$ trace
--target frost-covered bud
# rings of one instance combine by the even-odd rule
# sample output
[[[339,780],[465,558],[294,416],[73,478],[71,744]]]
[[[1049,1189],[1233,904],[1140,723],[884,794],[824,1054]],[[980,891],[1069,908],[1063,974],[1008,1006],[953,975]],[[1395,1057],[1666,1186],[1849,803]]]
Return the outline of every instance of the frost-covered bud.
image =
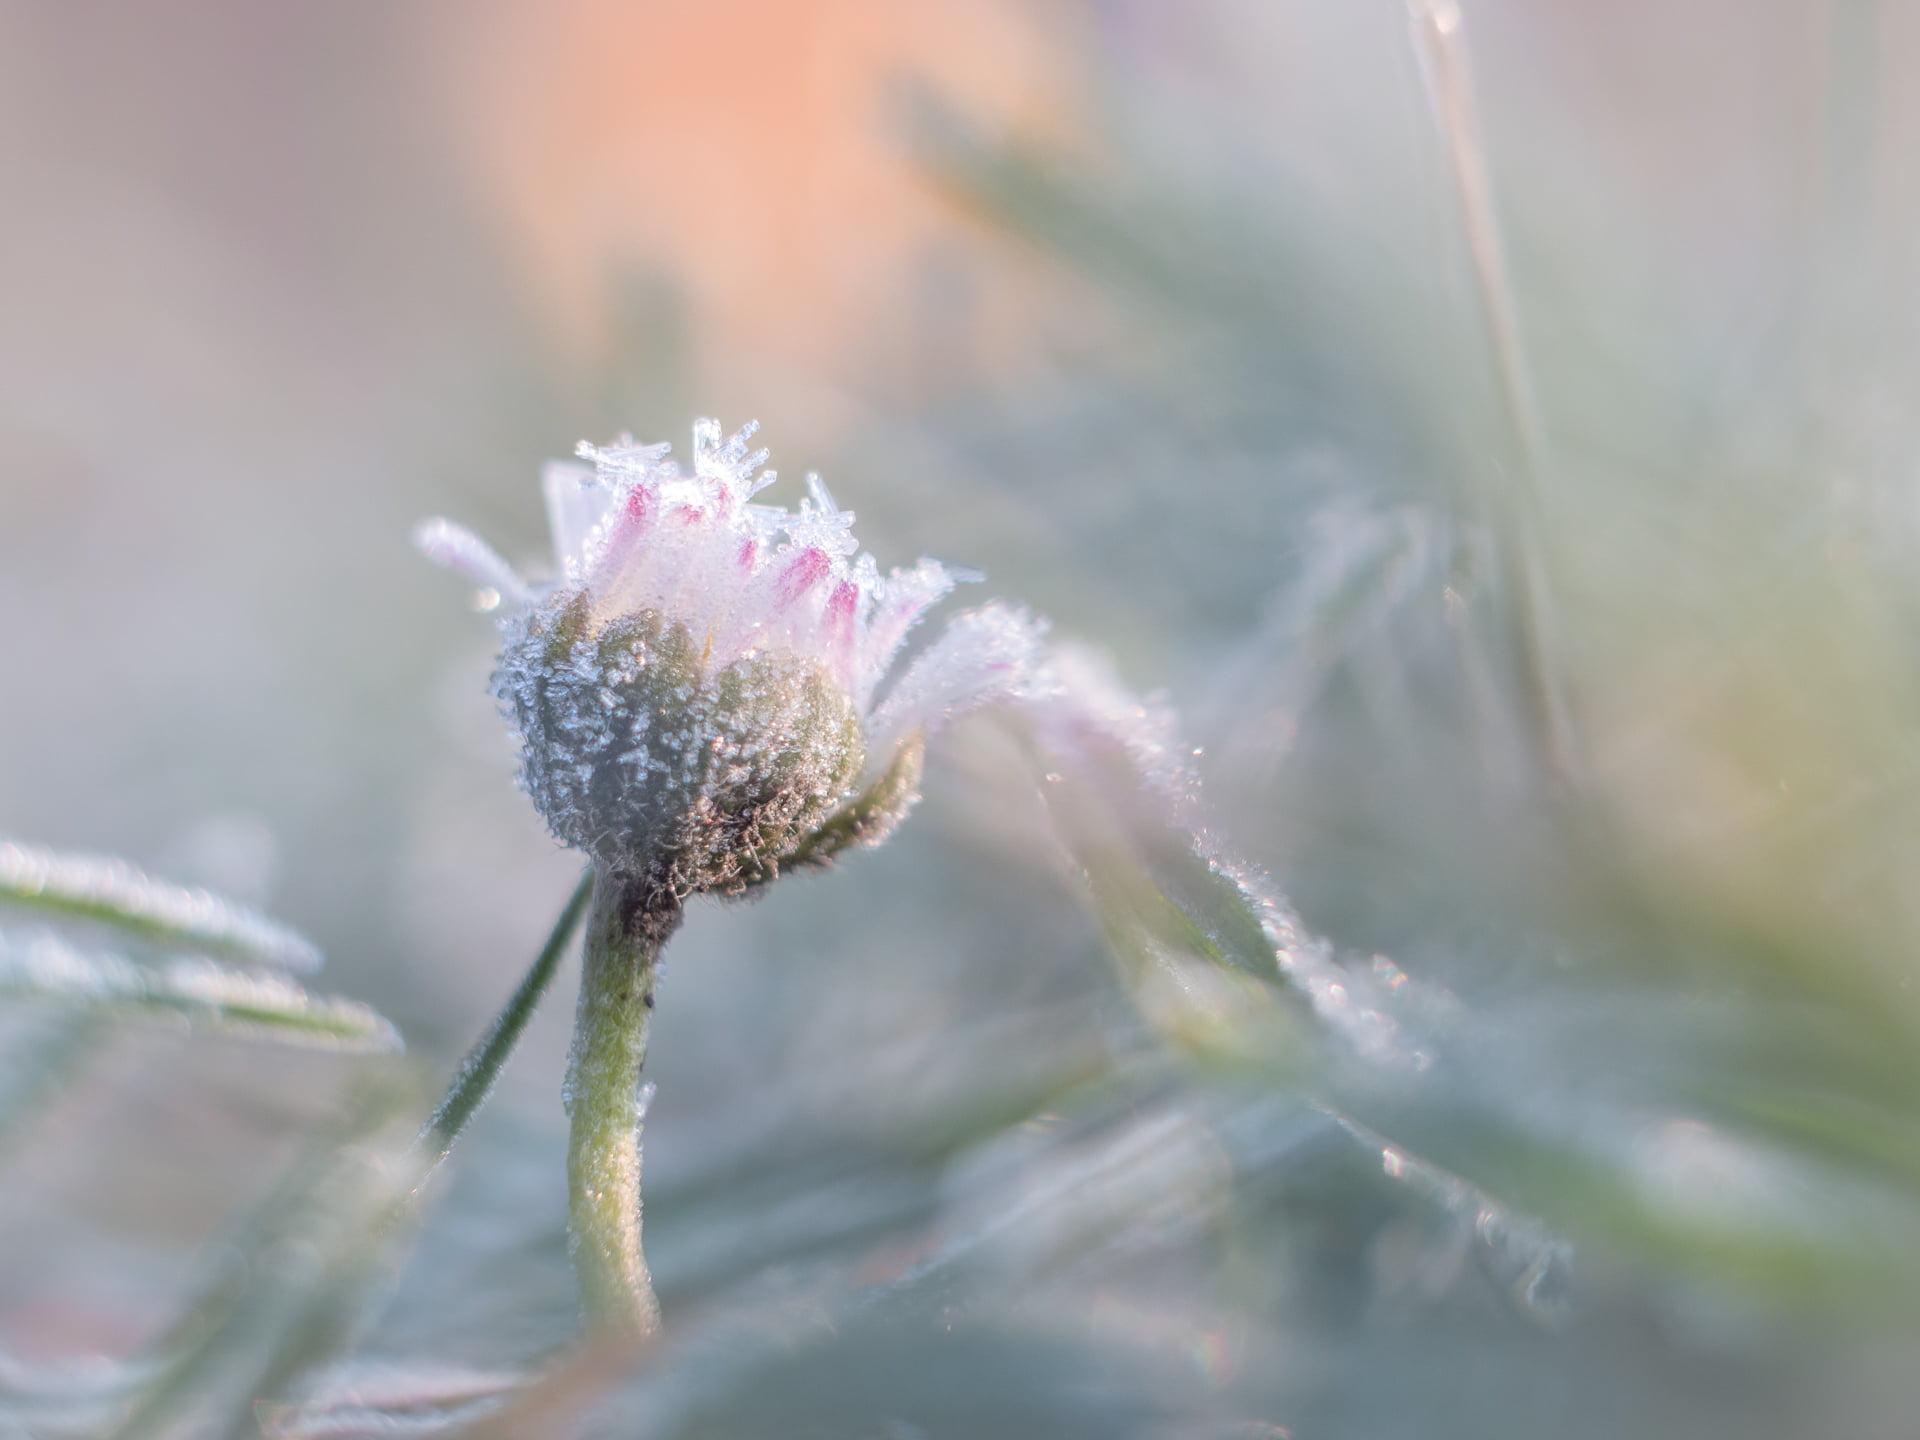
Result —
[[[731,887],[762,877],[794,852],[842,803],[865,763],[862,729],[848,693],[821,667],[789,652],[753,653],[715,667],[688,625],[649,608],[596,623],[590,595],[579,592],[551,596],[510,619],[496,689],[524,743],[521,781],[559,838],[613,866],[662,866],[677,892]]]
[[[521,782],[560,841],[676,894],[737,891],[885,836],[916,800],[924,735],[959,711],[1017,695],[1032,674],[1042,628],[1024,613],[995,605],[961,615],[890,687],[883,683],[909,630],[962,576],[930,559],[882,577],[817,475],[796,512],[747,502],[775,478],[747,448],[753,425],[723,443],[717,422],[701,420],[694,428],[694,473],[684,474],[663,445],[579,448],[590,465],[551,463],[543,477],[559,572],[547,586],[528,586],[478,539],[446,521],[428,521],[416,535],[423,550],[511,604],[502,618],[503,652],[493,687],[522,743]]]

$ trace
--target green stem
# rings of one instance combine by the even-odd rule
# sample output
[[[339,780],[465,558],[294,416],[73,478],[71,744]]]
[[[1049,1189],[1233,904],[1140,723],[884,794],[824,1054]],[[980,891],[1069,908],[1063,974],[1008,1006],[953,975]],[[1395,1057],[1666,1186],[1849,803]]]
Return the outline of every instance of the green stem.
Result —
[[[434,1167],[444,1160],[470,1120],[488,1097],[553,976],[584,913],[593,890],[594,871],[586,870],[554,925],[542,951],[481,1040],[468,1053],[442,1101],[421,1131],[415,1148],[432,1151]]]
[[[566,1091],[571,1126],[568,1165],[572,1252],[589,1326],[594,1332],[644,1337],[656,1331],[660,1316],[640,1244],[640,1083],[652,1007],[655,969],[662,948],[682,920],[680,899],[634,875],[598,866],[583,956],[583,972]]]

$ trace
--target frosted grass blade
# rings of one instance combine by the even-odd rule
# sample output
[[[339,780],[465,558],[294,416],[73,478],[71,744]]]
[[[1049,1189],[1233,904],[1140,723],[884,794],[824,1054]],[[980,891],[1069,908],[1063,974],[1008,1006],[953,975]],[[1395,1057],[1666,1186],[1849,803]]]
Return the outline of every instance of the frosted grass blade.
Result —
[[[83,919],[99,920],[159,944],[305,973],[318,969],[322,961],[320,950],[302,935],[253,911],[209,893],[154,879],[124,860],[60,852],[15,841],[0,841],[0,899]]]
[[[366,1052],[395,1052],[403,1047],[395,1027],[371,1008],[348,999],[313,995],[285,977],[233,969],[203,958],[180,958],[158,965],[140,965],[118,954],[81,948],[49,930],[22,934],[0,932],[0,998],[80,1006],[95,1014],[181,1018],[193,1026],[287,1042]]]

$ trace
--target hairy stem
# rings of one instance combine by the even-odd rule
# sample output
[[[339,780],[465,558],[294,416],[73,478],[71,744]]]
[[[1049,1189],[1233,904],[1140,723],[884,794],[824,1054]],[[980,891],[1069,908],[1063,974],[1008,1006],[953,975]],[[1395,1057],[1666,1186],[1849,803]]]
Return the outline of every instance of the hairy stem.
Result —
[[[640,1244],[640,1077],[645,1058],[657,960],[666,942],[679,925],[682,913],[679,899],[636,876],[597,866],[583,957],[583,974],[565,1094],[571,1124],[568,1162],[571,1248],[589,1326],[595,1332],[647,1336],[657,1328],[660,1316]]]
[[[432,1151],[434,1165],[445,1159],[470,1119],[484,1103],[549,984],[584,913],[593,888],[593,871],[586,871],[556,921],[541,952],[481,1040],[469,1051],[447,1092],[415,1142],[419,1149]]]

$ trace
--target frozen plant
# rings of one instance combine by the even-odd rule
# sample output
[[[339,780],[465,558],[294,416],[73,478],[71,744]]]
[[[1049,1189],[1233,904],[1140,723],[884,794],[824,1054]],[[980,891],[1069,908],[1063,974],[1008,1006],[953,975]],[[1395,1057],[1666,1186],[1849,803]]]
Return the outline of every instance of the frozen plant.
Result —
[[[925,733],[960,711],[1011,697],[1031,672],[1041,628],[1024,613],[994,604],[964,615],[880,697],[903,640],[925,612],[965,576],[929,558],[883,577],[851,535],[852,512],[840,510],[816,474],[797,512],[749,502],[776,477],[759,469],[768,452],[747,450],[752,424],[723,443],[717,421],[694,426],[694,473],[684,475],[665,445],[580,446],[592,466],[553,462],[543,478],[555,549],[553,581],[529,586],[474,535],[441,519],[420,528],[420,547],[506,601],[496,693],[521,740],[521,781],[558,839],[663,894],[735,893],[774,878],[782,865],[821,863],[849,846],[883,839],[914,800]]]
[[[639,1241],[639,1087],[657,959],[692,894],[736,894],[886,836],[916,800],[925,737],[962,711],[1026,697],[1037,683],[1042,626],[1023,611],[994,604],[962,614],[900,674],[889,678],[907,633],[964,575],[929,558],[883,576],[816,474],[796,511],[752,502],[775,478],[748,444],[754,424],[725,440],[715,420],[695,424],[691,475],[669,456],[669,445],[580,446],[583,464],[551,463],[542,476],[555,550],[551,580],[525,581],[479,538],[444,519],[424,522],[415,539],[425,554],[467,576],[501,609],[502,652],[493,687],[521,744],[520,781],[558,839],[590,857],[593,889],[568,1086],[571,1240],[590,1323],[601,1329],[645,1335],[658,1317]],[[530,980],[476,1056],[501,1057],[545,981]],[[491,1063],[474,1065],[472,1094],[451,1096],[437,1125],[446,1144],[491,1079]]]
[[[660,1321],[640,1242],[641,1080],[658,958],[693,894],[735,895],[888,834],[915,800],[925,737],[968,708],[997,705],[1024,731],[1049,816],[1074,857],[1142,1017],[1176,1044],[1240,1066],[1316,1065],[1314,1032],[1351,1063],[1328,1076],[1375,1076],[1396,1095],[1430,1064],[1426,1043],[1394,1017],[1405,995],[1342,964],[1258,873],[1233,858],[1206,826],[1192,762],[1166,709],[1132,697],[1096,656],[1042,645],[1043,626],[1020,610],[994,604],[961,614],[897,676],[889,676],[908,631],[962,577],[932,559],[882,577],[816,475],[797,512],[749,503],[771,481],[746,429],[724,442],[714,421],[695,426],[694,473],[685,475],[663,446],[580,447],[592,465],[552,464],[543,477],[555,543],[555,575],[545,583],[526,582],[475,536],[441,519],[424,523],[415,537],[428,556],[469,576],[504,613],[494,690],[521,744],[520,780],[559,840],[588,854],[591,866],[539,959],[470,1058],[421,1140],[443,1154],[484,1097],[585,914],[582,981],[567,1083],[571,1246],[589,1324],[600,1335],[646,1337]],[[1372,1109],[1371,1081],[1339,1089],[1340,1099]],[[1491,1198],[1448,1178],[1486,1214],[1505,1214]],[[1430,1174],[1401,1147],[1394,1164]]]

